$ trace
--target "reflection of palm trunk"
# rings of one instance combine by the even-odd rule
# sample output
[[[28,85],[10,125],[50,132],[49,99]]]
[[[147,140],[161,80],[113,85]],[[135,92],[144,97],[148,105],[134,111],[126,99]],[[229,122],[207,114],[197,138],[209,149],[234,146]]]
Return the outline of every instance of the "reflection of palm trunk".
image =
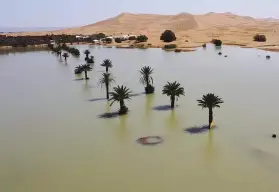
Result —
[[[171,96],[171,108],[173,109],[174,108],[175,100],[175,96]]]
[[[109,86],[106,82],[106,95],[108,101],[109,99]]]
[[[209,127],[207,128],[211,129],[211,124],[213,120],[213,110],[210,106],[209,108]]]

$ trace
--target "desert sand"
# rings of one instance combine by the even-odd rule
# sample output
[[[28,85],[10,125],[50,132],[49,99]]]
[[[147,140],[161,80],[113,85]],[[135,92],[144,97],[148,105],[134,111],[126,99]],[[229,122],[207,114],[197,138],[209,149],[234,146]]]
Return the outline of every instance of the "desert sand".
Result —
[[[205,43],[211,42],[212,38],[217,38],[222,40],[224,44],[233,45],[237,45],[243,47],[250,47],[273,51],[279,51],[279,40],[278,36],[279,28],[279,20],[270,18],[263,19],[259,19],[247,16],[241,16],[230,13],[209,13],[201,15],[195,15],[187,13],[182,13],[175,15],[136,14],[128,13],[123,13],[115,17],[85,26],[54,31],[38,32],[25,32],[8,34],[13,36],[24,35],[34,35],[57,34],[75,34],[90,35],[95,33],[102,32],[108,35],[133,34],[137,35],[142,34],[146,35],[149,37],[147,44],[152,44],[152,47],[163,47],[165,43],[160,41],[159,37],[164,30],[169,29],[175,32],[177,39],[174,43],[180,48],[189,48],[198,47]],[[267,42],[257,42],[253,41],[253,36],[256,34],[264,34],[267,38]]]

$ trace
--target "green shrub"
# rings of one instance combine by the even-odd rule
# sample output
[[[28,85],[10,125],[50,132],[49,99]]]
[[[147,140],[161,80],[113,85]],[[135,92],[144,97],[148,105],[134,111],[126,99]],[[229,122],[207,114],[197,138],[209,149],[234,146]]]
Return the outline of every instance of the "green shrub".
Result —
[[[267,36],[263,35],[256,34],[254,37],[254,41],[261,42],[266,42],[266,37]]]
[[[164,49],[173,49],[177,48],[177,45],[175,44],[168,44],[164,46]]]
[[[161,40],[165,42],[171,42],[176,40],[176,38],[175,33],[170,30],[166,30],[161,34],[160,39]]]
[[[136,40],[139,42],[146,42],[148,39],[149,38],[145,35],[142,35],[138,36]]]
[[[216,45],[214,46],[221,46],[222,45],[222,41],[218,39],[212,39],[212,43]]]
[[[115,42],[117,43],[121,43],[122,42],[121,38],[115,38]]]
[[[112,43],[112,39],[110,38],[105,38],[105,43],[109,43],[108,44]]]

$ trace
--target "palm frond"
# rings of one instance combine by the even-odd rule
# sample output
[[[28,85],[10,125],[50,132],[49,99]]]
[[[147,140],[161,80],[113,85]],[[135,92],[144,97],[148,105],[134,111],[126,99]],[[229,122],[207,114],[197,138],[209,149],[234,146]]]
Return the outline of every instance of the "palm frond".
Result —
[[[150,81],[152,85],[153,83],[153,78],[151,76],[152,72],[153,74],[154,69],[153,69],[149,66],[146,66],[142,67],[139,71],[141,75],[140,82],[145,85],[150,84]]]
[[[216,108],[214,107],[220,108],[220,106],[219,104],[225,103],[224,102],[221,97],[220,99],[217,95],[216,97],[213,93],[209,93],[205,95],[204,94],[201,100],[197,100],[198,104],[198,106],[201,106],[203,108]]]
[[[126,87],[122,85],[123,86],[117,86],[113,88],[113,92],[110,92],[111,97],[109,101],[114,101],[111,103],[118,102],[126,100],[130,100],[131,96],[131,92],[132,93],[129,88]]]
[[[99,85],[102,87],[105,85],[108,85],[109,86],[113,83],[115,83],[114,77],[110,74],[112,73],[103,73],[101,78],[99,79],[98,84]]]
[[[113,67],[112,62],[111,60],[107,59],[105,59],[101,65],[101,66],[109,68],[112,68]]]
[[[181,87],[180,83],[179,83],[176,81],[172,83],[168,82],[167,83],[163,88],[162,93],[168,96],[172,96],[175,97],[175,96],[179,97],[181,95],[185,95],[184,89],[185,88]]]

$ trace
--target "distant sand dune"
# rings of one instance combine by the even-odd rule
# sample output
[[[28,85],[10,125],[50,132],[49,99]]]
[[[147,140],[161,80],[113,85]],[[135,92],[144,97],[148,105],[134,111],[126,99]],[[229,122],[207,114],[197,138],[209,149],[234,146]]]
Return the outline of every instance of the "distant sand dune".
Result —
[[[201,43],[208,42],[213,38],[220,38],[224,43],[254,47],[260,47],[265,50],[265,45],[279,45],[279,40],[278,36],[279,28],[279,20],[271,18],[262,19],[258,19],[247,16],[241,16],[230,13],[211,13],[213,12],[202,15],[195,15],[187,13],[180,13],[176,15],[135,14],[129,13],[123,13],[113,18],[109,19],[85,26],[60,30],[55,31],[37,32],[12,33],[11,35],[34,35],[57,34],[79,34],[90,35],[95,33],[102,32],[108,35],[115,35],[132,33],[137,35],[144,34],[148,36],[149,38],[148,42],[155,46],[162,46],[165,44],[159,40],[160,34],[167,29],[173,30],[176,34],[177,38],[176,44],[181,47],[188,47],[200,45]],[[267,38],[267,42],[263,43],[253,42],[253,36],[258,33],[265,34]]]

